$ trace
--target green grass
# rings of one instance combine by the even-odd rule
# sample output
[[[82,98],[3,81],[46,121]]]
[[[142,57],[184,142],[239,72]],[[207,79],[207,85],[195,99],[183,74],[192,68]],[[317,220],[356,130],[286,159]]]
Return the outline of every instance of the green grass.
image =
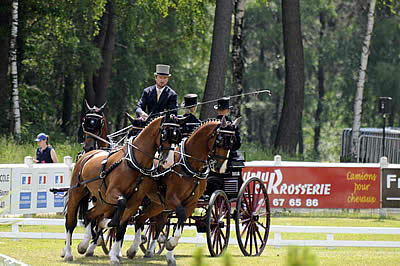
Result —
[[[73,241],[73,249],[74,261],[69,263],[63,261],[60,254],[64,244],[64,240],[44,240],[26,239],[22,240],[0,239],[0,252],[28,264],[35,265],[109,265],[109,260],[108,256],[104,255],[101,249],[96,249],[95,253],[95,257],[87,258],[82,255],[78,254],[76,248],[79,241]],[[336,248],[332,249],[313,247],[308,250],[316,256],[319,265],[376,265],[380,266],[399,265],[400,263],[399,249],[389,248]],[[244,265],[249,266],[254,265],[258,266],[263,265],[286,265],[288,251],[287,247],[281,248],[267,247],[260,257],[244,257],[237,246],[231,245],[228,250],[232,257],[233,261],[233,265]],[[125,242],[123,248],[123,256],[121,264],[126,265],[166,265],[165,252],[160,256],[156,256],[150,259],[144,259],[141,251],[134,260],[128,259],[125,255],[126,249],[132,244],[129,242]],[[175,250],[175,257],[177,260],[177,265],[193,265],[194,260],[192,254],[196,250],[196,246],[191,244],[180,244]],[[221,258],[213,258],[208,256],[208,250],[206,246],[202,246],[202,251],[205,256],[203,260],[206,265],[224,265]]]
[[[76,247],[80,241],[73,240],[73,253],[75,260],[70,263],[64,262],[59,256],[64,244],[64,240],[8,239],[0,238],[0,252],[16,259],[32,265],[66,265],[71,264],[94,265],[108,265],[108,257],[103,254],[101,248],[96,249],[94,258],[87,258],[77,253]],[[316,256],[319,265],[400,265],[400,249],[388,248],[336,248],[332,249],[315,247],[310,247],[309,251]],[[334,226],[383,227],[400,227],[400,219],[393,219],[326,217],[272,217],[271,221],[272,225],[311,226]],[[286,265],[288,251],[288,247],[278,248],[268,246],[260,257],[244,257],[237,245],[231,245],[227,251],[232,255],[233,265]],[[123,248],[124,257],[121,264],[130,265],[166,265],[165,256],[160,256],[150,259],[144,259],[141,253],[132,261],[125,257],[126,249],[131,245],[131,241],[125,241]],[[340,240],[399,241],[398,236],[387,235],[335,234],[333,239]],[[192,265],[194,260],[192,256],[196,248],[196,245],[180,244],[175,251],[177,265]],[[282,239],[310,240],[311,239],[322,240],[326,239],[326,234],[292,233],[282,233]],[[64,228],[60,226],[21,226],[19,231],[24,232],[34,231],[39,232],[64,232]],[[202,248],[205,256],[204,261],[207,265],[224,265],[221,258],[209,258],[207,246],[205,244]],[[183,237],[194,236],[196,231],[190,230],[185,230]],[[11,226],[0,225],[0,231],[11,231]],[[83,233],[83,227],[78,227],[75,233]],[[133,229],[129,228],[127,234],[133,234]],[[236,236],[232,231],[231,238]],[[270,233],[270,238],[273,239],[273,233]]]

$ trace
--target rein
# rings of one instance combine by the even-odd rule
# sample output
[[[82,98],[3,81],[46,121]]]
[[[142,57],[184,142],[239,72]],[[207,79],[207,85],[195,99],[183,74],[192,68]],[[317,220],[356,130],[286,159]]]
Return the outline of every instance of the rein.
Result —
[[[91,137],[95,139],[99,140],[108,144],[111,146],[112,144],[108,141],[98,136],[97,135],[87,131],[83,129],[83,133],[87,134]]]

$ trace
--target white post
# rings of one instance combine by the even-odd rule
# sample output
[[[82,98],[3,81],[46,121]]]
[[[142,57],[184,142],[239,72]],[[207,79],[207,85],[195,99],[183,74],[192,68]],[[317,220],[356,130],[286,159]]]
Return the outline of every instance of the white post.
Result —
[[[64,164],[66,164],[71,170],[72,162],[72,157],[70,156],[64,156]]]
[[[281,156],[279,155],[275,155],[274,158],[274,162],[275,166],[281,166]]]
[[[27,157],[24,157],[24,164],[25,164],[30,168],[34,167],[33,166],[33,157],[29,156],[25,156]]]

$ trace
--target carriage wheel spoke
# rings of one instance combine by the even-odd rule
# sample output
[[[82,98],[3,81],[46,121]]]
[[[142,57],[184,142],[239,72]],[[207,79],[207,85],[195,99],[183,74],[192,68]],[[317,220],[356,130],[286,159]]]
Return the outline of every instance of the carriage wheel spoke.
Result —
[[[254,239],[255,253],[256,255],[258,252],[258,246],[257,237],[258,229],[254,224],[255,229],[254,227],[253,235]]]

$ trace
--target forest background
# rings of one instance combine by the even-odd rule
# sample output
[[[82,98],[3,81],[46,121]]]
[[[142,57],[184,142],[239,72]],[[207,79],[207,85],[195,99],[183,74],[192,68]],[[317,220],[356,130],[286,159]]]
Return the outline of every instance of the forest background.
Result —
[[[198,93],[201,101],[209,87],[211,58],[216,28],[218,9],[231,2],[230,16],[238,10],[237,2],[243,5],[243,19],[241,55],[243,62],[242,93],[267,89],[271,91],[272,97],[265,94],[241,98],[241,103],[234,106],[236,115],[240,112],[242,117],[241,130],[244,140],[243,146],[273,151],[277,136],[285,99],[285,56],[281,1],[177,0],[133,1],[111,0],[79,0],[57,1],[20,0],[18,10],[17,58],[19,105],[21,116],[21,133],[19,141],[31,142],[40,131],[50,135],[51,141],[78,143],[78,135],[85,99],[92,105],[100,106],[107,100],[106,114],[110,133],[128,125],[125,112],[132,114],[144,88],[154,84],[155,64],[162,63],[171,65],[172,76],[168,84],[178,93],[179,104],[186,93]],[[300,2],[301,33],[304,56],[304,100],[296,148],[297,158],[316,161],[339,161],[342,129],[352,127],[354,101],[362,47],[367,25],[369,1],[359,0],[308,0]],[[367,74],[362,105],[361,127],[383,127],[382,115],[377,112],[377,99],[382,96],[393,97],[392,113],[388,117],[387,124],[392,127],[399,127],[400,76],[397,72],[400,60],[400,3],[393,1],[377,1],[374,26],[369,54]],[[13,135],[12,100],[12,80],[9,67],[10,6],[13,1],[5,0],[0,3],[0,135]],[[215,90],[215,96],[235,94],[234,84],[234,22],[226,42],[230,46],[221,91]]]

